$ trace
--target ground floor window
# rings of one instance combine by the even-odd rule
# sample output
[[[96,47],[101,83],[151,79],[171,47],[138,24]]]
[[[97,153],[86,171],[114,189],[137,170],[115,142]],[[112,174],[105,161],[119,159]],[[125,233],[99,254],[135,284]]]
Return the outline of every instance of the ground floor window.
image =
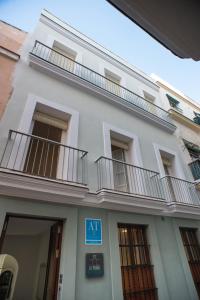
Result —
[[[198,295],[200,299],[200,246],[197,237],[197,230],[193,228],[180,228],[181,235],[186,254],[190,268],[192,275],[198,294]]]
[[[151,262],[149,246],[147,239],[146,226],[127,224],[118,224],[119,243],[121,263],[121,269],[123,290],[124,300],[158,300],[157,289],[155,283],[153,266]]]

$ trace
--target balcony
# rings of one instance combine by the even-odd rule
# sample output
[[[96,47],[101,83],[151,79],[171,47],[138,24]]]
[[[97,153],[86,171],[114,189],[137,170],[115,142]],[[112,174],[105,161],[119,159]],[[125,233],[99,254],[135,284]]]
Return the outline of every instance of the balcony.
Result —
[[[34,199],[38,197],[49,202],[52,195],[55,201],[64,202],[66,197],[70,197],[70,199],[83,199],[87,191],[86,164],[87,151],[82,150],[67,146],[57,142],[40,137],[11,130],[10,130],[6,145],[0,163],[0,181],[1,193],[6,189],[6,195],[9,195],[11,191],[9,184],[14,184],[14,191],[19,194],[29,198],[33,197]]]
[[[163,194],[162,185],[161,185],[159,173],[146,169],[129,164],[118,160],[107,158],[102,156],[96,160],[98,177],[98,196],[101,203],[106,203],[113,202],[117,204],[126,204],[137,207],[137,206],[145,208],[157,210],[162,210],[166,205]]]
[[[194,180],[199,180],[200,178],[200,159],[196,159],[190,163],[189,164],[190,169],[191,169],[192,174],[194,178]]]
[[[73,60],[51,48],[37,41],[36,41],[32,51],[30,54],[30,65],[35,68],[52,75],[58,76],[64,80],[74,82],[101,95],[108,100],[114,102],[121,107],[132,112],[141,118],[146,119],[150,122],[159,126],[170,132],[174,132],[176,128],[172,123],[170,118],[168,112],[159,107],[154,104],[122,86],[105,77],[91,69]]]
[[[174,212],[187,212],[187,213],[191,212],[195,214],[200,212],[196,209],[199,208],[200,210],[200,193],[196,188],[193,182],[188,181],[177,178],[170,176],[166,176],[161,179],[166,199],[168,204]]]

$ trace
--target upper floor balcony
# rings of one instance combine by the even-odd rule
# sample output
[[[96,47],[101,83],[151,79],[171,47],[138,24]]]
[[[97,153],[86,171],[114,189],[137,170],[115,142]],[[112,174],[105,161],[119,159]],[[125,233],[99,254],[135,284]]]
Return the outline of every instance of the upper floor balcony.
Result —
[[[24,194],[29,198],[33,197],[34,199],[38,197],[42,200],[50,201],[51,196],[52,196],[59,201],[65,202],[65,197],[70,197],[73,199],[83,198],[87,191],[87,179],[86,162],[87,152],[83,150],[78,149],[44,138],[12,130],[10,130],[6,145],[0,163],[0,168],[1,172],[0,179],[1,193],[5,189],[8,196],[11,191],[10,187],[14,184],[14,191],[19,194]]]
[[[40,42],[36,41],[31,53],[30,54],[30,65],[47,73],[61,77],[63,80],[75,82],[84,87],[104,96],[108,100],[113,102],[124,109],[132,112],[138,116],[143,118],[154,124],[161,127],[169,132],[174,132],[176,128],[169,117],[169,113],[153,103],[145,99],[126,88],[109,79],[104,76],[68,57]]]
[[[138,206],[151,209],[158,210],[163,210],[164,206],[166,205],[159,173],[151,170],[146,169],[123,162],[119,160],[107,158],[102,156],[96,160],[98,177],[98,193],[99,201],[108,203],[113,201],[113,198],[115,198],[115,202],[119,204],[128,204],[132,206],[138,207]]]
[[[180,212],[187,212],[187,213],[191,212],[194,214],[199,214],[199,213],[196,208],[200,208],[200,193],[193,182],[192,182],[171,176],[166,176],[161,179],[162,181],[162,185],[164,190],[165,198],[168,204],[171,208],[171,210]]]

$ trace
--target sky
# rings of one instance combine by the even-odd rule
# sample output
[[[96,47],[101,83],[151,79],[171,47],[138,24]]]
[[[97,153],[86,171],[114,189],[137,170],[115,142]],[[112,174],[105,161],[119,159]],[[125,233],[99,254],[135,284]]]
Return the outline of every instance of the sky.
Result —
[[[200,62],[196,62],[191,59],[180,59],[165,48],[134,23],[118,11],[105,0],[13,0],[0,0],[0,19],[29,32],[33,31],[39,17],[41,10],[44,8],[63,20],[86,35],[121,57],[147,74],[154,73],[194,100],[200,102]]]

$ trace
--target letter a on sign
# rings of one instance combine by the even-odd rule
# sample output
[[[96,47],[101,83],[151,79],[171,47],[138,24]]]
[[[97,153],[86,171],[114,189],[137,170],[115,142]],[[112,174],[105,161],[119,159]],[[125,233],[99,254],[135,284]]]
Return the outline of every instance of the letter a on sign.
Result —
[[[92,245],[102,245],[102,221],[103,220],[99,219],[86,218],[85,221],[85,244]]]

